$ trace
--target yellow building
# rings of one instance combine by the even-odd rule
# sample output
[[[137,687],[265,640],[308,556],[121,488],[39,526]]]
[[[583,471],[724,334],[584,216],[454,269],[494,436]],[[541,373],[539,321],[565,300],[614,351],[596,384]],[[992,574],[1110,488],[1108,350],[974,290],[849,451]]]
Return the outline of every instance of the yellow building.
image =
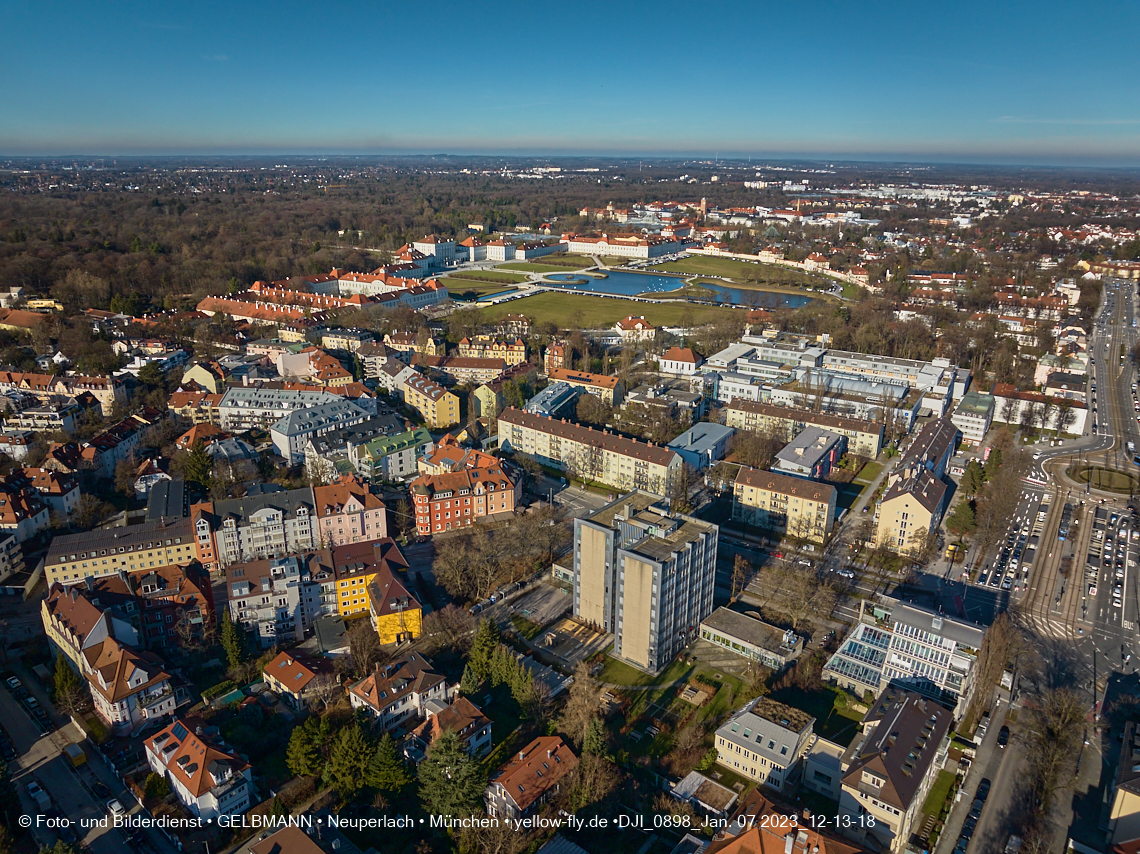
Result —
[[[741,467],[734,484],[732,518],[782,536],[787,535],[817,543],[823,543],[831,532],[835,517],[837,492],[834,486],[778,473]]]
[[[28,309],[35,311],[43,311],[47,310],[58,311],[63,311],[64,307],[62,303],[57,300],[48,298],[29,298],[26,303]]]
[[[192,381],[202,388],[211,393],[220,393],[225,391],[225,370],[215,362],[200,362],[186,369],[183,374],[182,383]]]
[[[148,522],[137,525],[98,530],[53,538],[44,561],[44,568],[47,584],[77,584],[88,576],[97,577],[173,565],[186,566],[195,560],[193,525],[188,517],[170,521]]]
[[[949,493],[945,484],[925,469],[919,469],[912,475],[895,481],[884,494],[876,510],[874,526],[874,543],[899,553],[917,552],[924,548],[928,534],[935,529],[942,519]]]
[[[733,399],[725,409],[727,427],[755,432],[772,432],[789,442],[807,426],[813,426],[847,437],[849,453],[873,459],[878,456],[883,444],[884,424],[843,416],[738,399]]]
[[[1140,726],[1134,720],[1124,724],[1123,737],[1123,746],[1111,791],[1112,803],[1109,820],[1110,842],[1119,845],[1140,838],[1140,774],[1137,759],[1140,754]]]
[[[624,399],[624,387],[618,377],[595,374],[563,368],[552,368],[547,371],[550,383],[563,382],[599,398],[608,406],[619,406]]]
[[[403,388],[405,403],[420,414],[429,428],[438,429],[445,429],[459,423],[459,400],[456,395],[433,382],[422,375],[416,374],[405,381]]]
[[[422,609],[419,602],[411,595],[401,581],[393,576],[386,578],[378,577],[369,587],[369,613],[373,627],[376,631],[382,644],[401,643],[418,637],[422,630]]]
[[[338,616],[349,620],[368,616],[382,643],[399,643],[419,636],[422,624],[422,610],[419,602],[409,592],[400,577],[400,572],[406,572],[408,564],[394,540],[386,538],[354,543],[334,548],[331,552]]]

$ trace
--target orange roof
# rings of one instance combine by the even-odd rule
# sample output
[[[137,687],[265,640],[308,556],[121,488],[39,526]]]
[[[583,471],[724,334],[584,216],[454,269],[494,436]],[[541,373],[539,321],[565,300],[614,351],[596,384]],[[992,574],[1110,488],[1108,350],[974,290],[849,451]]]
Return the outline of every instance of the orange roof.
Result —
[[[55,582],[50,588],[48,597],[44,600],[44,607],[51,618],[63,626],[65,631],[72,635],[77,645],[81,646],[88,634],[102,618],[102,611],[88,599],[82,595],[77,587],[65,587]]]
[[[419,738],[428,745],[434,743],[445,730],[451,730],[465,739],[492,723],[468,698],[459,696],[447,708],[431,716],[412,731],[411,735]]]
[[[384,509],[385,505],[379,497],[371,492],[368,485],[354,474],[345,474],[332,484],[313,487],[315,510],[318,517],[337,515],[347,512],[353,513],[368,510]]]
[[[281,684],[289,693],[300,694],[323,669],[307,659],[303,660],[294,653],[283,651],[276,656],[270,663],[265,666],[264,675]]]
[[[131,695],[170,679],[170,675],[163,671],[160,662],[148,653],[136,652],[122,645],[113,638],[108,638],[100,643],[82,651],[91,669],[86,676],[92,687],[110,702],[117,703]]]
[[[644,317],[640,316],[634,316],[630,315],[622,319],[617,322],[617,327],[624,330],[645,329],[654,329],[653,325],[646,321]]]
[[[559,736],[546,736],[535,739],[493,775],[490,782],[501,786],[506,795],[510,797],[520,812],[524,812],[565,776],[579,766],[579,760]]]
[[[699,360],[694,351],[690,348],[683,348],[675,346],[666,351],[662,357],[663,361],[675,361],[696,364]]]
[[[222,783],[231,775],[240,773],[250,766],[237,757],[211,746],[195,734],[193,724],[176,719],[173,723],[146,741],[148,751],[157,757],[175,779],[196,798],[200,797]]]
[[[205,445],[225,439],[230,438],[230,434],[214,425],[204,422],[195,425],[177,439],[175,443],[178,448],[183,449],[191,448],[200,440]]]
[[[563,368],[552,368],[548,373],[548,377],[552,382],[563,381],[571,384],[595,386],[600,388],[611,389],[615,388],[619,382],[619,378],[615,376],[609,376],[571,370]]]

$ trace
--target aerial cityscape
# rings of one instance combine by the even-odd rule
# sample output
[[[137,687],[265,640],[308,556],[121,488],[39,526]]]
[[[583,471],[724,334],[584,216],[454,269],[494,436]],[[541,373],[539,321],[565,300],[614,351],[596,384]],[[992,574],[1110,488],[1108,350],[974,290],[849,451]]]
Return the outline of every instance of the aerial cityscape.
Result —
[[[66,4],[9,11],[11,90],[0,141],[0,854],[1140,854],[1140,158],[1131,8],[928,9],[616,7],[572,37],[565,10],[361,7],[248,10],[211,4],[105,9]],[[1095,40],[1106,58],[1095,85],[1073,46]],[[45,40],[60,59],[43,68]]]

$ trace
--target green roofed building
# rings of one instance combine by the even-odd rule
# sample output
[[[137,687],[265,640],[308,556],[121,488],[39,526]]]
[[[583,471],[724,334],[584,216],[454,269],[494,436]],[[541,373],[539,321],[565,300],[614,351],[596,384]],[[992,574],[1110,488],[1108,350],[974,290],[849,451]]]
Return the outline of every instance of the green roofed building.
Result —
[[[371,478],[393,480],[417,475],[417,461],[434,441],[426,428],[419,427],[394,435],[376,438],[350,449],[349,456],[358,472]]]

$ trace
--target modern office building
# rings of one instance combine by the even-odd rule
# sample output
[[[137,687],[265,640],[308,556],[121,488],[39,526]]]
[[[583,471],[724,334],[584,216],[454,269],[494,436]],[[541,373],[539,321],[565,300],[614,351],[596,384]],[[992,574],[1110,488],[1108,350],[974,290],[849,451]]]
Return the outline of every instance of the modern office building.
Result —
[[[700,622],[712,612],[719,526],[680,514],[669,514],[662,497],[638,490],[621,497],[587,517],[574,520],[574,615],[580,620],[614,634],[614,654],[647,671],[658,672],[699,633]]]
[[[985,631],[978,626],[912,605],[899,603],[888,612],[875,611],[865,615],[846,638],[825,666],[822,674],[824,679],[861,697],[869,694],[875,697],[892,684],[930,696],[948,706],[959,716],[964,712],[973,690],[974,669]]]

